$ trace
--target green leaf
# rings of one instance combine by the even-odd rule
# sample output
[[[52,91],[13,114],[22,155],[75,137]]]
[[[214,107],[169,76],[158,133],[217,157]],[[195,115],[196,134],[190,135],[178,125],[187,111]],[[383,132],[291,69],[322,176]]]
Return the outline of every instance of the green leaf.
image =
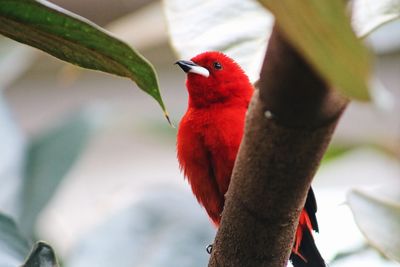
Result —
[[[80,112],[61,124],[38,137],[30,145],[27,154],[24,182],[22,205],[22,212],[20,218],[21,227],[24,233],[28,235],[32,235],[32,230],[37,217],[40,212],[55,192],[59,184],[77,160],[79,156],[82,152],[94,127],[94,122],[93,113],[84,112]]]
[[[373,193],[371,193],[359,190],[353,190],[348,194],[347,199],[349,205],[353,213],[356,223],[370,244],[383,254],[389,258],[400,262],[400,185],[396,183],[396,185],[384,188],[380,191]]]
[[[168,118],[165,107],[160,94],[157,77],[153,66],[142,56],[132,48],[89,21],[46,1],[40,0],[0,0],[0,33],[17,41],[24,43],[42,50],[60,59],[89,69],[98,70],[132,79],[143,90],[152,96],[159,104]]]
[[[29,251],[29,245],[26,239],[22,237],[14,221],[10,218],[0,213],[0,266],[5,267],[14,267],[19,265],[23,260],[25,256]]]
[[[254,0],[211,1],[195,0],[188,1],[186,0],[164,0],[164,9],[170,34],[171,43],[181,59],[189,59],[204,51],[217,50],[225,53],[237,61],[245,71],[253,83],[259,79],[260,71],[269,37],[272,30],[273,22],[273,16]]]
[[[277,23],[294,47],[299,50],[310,63],[325,79],[346,96],[359,100],[369,100],[370,97],[367,84],[369,81],[371,73],[370,64],[370,57],[367,50],[353,32],[350,24],[350,20],[346,13],[345,1],[332,1],[310,0],[301,1],[283,0],[278,1],[272,0],[259,0],[262,4],[272,12],[275,16]]]
[[[380,1],[372,0],[352,0],[352,8],[353,12],[352,17],[352,25],[356,32],[359,37],[363,38],[367,36],[374,31],[385,24],[400,18],[400,0],[378,0]]]
[[[59,265],[54,251],[51,246],[46,243],[42,241],[38,241],[33,247],[30,253],[25,262],[21,267],[58,267]]]

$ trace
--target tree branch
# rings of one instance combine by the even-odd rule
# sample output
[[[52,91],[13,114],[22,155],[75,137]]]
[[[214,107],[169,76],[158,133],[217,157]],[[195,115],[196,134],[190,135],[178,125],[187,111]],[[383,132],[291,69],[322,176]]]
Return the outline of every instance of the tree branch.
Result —
[[[214,244],[209,266],[263,266],[286,267],[292,246],[300,212],[304,206],[305,199],[313,177],[329,142],[338,120],[348,101],[334,90],[330,90],[326,84],[284,38],[275,25],[268,47],[260,77],[260,89],[255,91],[246,120],[245,134],[236,161],[227,195],[221,223]]]

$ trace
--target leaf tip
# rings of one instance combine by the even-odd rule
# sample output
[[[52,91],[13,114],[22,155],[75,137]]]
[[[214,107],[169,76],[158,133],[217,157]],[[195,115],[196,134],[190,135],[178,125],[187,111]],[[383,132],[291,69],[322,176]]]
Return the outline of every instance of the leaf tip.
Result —
[[[172,128],[176,128],[176,127],[171,120],[167,111],[165,109],[164,111],[164,115],[167,120],[169,124]]]

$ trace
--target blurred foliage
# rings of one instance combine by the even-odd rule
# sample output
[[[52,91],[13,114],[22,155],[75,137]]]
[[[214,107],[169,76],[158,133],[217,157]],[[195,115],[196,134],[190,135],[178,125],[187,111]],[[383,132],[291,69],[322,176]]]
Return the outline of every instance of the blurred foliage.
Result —
[[[89,21],[46,1],[26,0],[0,0],[0,33],[15,40],[40,49],[62,60],[90,69],[98,70],[132,79],[139,87],[150,95],[158,102],[169,120],[165,107],[160,94],[158,81],[154,68],[145,58],[132,48]]]
[[[0,153],[0,180],[2,184],[2,194],[0,198],[0,254],[0,266],[9,267],[20,266],[29,252],[30,243],[28,239],[34,236],[33,232],[37,216],[55,192],[60,181],[65,177],[84,148],[89,134],[97,125],[96,117],[98,112],[92,109],[86,109],[77,112],[67,120],[60,120],[58,125],[42,133],[32,142],[26,141],[13,120],[12,115],[2,97],[2,92],[0,92],[0,117],[2,122],[0,126],[0,140],[2,149]],[[4,39],[0,39],[0,68],[3,74],[7,75],[7,79],[0,79],[0,86],[6,86],[19,77],[27,67],[31,65],[34,58],[30,50]],[[51,267],[45,257],[51,249],[47,244],[47,251],[39,242],[35,248],[37,249],[24,266]],[[21,56],[27,56],[21,60]]]
[[[386,147],[378,144],[366,143],[350,143],[352,144],[346,143],[348,144],[342,143],[334,143],[329,145],[323,157],[321,164],[325,164],[340,158],[350,151],[361,148],[367,148],[375,151],[380,152],[388,156],[395,158],[397,157],[397,153],[393,149],[393,148]]]
[[[340,144],[333,145],[331,144],[327,149],[324,155],[321,163],[324,164],[336,159],[342,156],[346,153],[357,147],[358,146],[352,145],[338,145]]]
[[[89,111],[84,112],[79,112],[68,119],[63,121],[57,126],[43,133],[29,144],[26,157],[26,164],[24,172],[24,176],[21,213],[19,220],[22,231],[27,235],[32,234],[34,224],[39,213],[52,197],[61,181],[68,173],[71,168],[77,160],[88,142],[90,134],[95,125],[93,114]]]
[[[196,202],[192,200],[191,194],[171,186],[166,185],[147,190],[139,200],[130,206],[118,211],[95,227],[89,230],[72,249],[65,261],[65,267],[85,267],[89,266],[104,267],[114,266],[123,267],[141,266],[154,267],[174,266],[172,267],[206,266],[209,256],[206,252],[205,247],[215,237],[215,229]]]
[[[331,260],[330,263],[331,265],[336,262],[353,256],[360,253],[370,249],[370,246],[367,244],[362,244],[362,245],[351,250],[346,251],[337,253]]]
[[[22,194],[11,195],[12,200],[18,204],[16,209],[21,212],[13,219],[5,215],[0,215],[0,266],[17,266],[15,262],[21,263],[23,259],[28,253],[29,247],[26,237],[31,238],[34,234],[34,227],[38,216],[41,211],[47,204],[56,191],[59,184],[73,166],[79,156],[85,147],[90,133],[95,129],[96,121],[92,110],[84,112],[78,112],[68,120],[63,121],[57,126],[44,133],[28,145],[26,159],[18,158],[13,159],[21,162],[12,165],[22,169],[18,173],[22,175],[21,179],[20,188],[12,189],[22,192]],[[54,254],[49,246],[38,243],[35,251],[24,266],[35,266],[40,267],[55,266],[57,265],[49,265],[50,252]],[[5,176],[0,178],[6,185],[19,177],[10,176],[5,172]],[[5,198],[1,200],[9,203],[9,199]],[[9,265],[10,261],[15,264]]]
[[[353,213],[356,222],[362,232],[370,244],[388,258],[400,262],[400,184],[394,184],[380,189],[380,191],[373,192],[369,192],[362,190],[354,190],[349,193],[347,197],[347,201]]]
[[[142,122],[137,124],[134,130],[135,130],[136,133],[141,133],[146,136],[159,140],[163,143],[165,143],[169,146],[176,143],[176,131],[171,129],[169,126],[159,120],[148,120],[144,122]]]
[[[0,148],[0,211],[17,217],[20,197],[20,190],[22,182],[21,175],[24,155],[25,141],[23,136],[15,122],[6,102],[3,98],[2,92],[0,91]]]

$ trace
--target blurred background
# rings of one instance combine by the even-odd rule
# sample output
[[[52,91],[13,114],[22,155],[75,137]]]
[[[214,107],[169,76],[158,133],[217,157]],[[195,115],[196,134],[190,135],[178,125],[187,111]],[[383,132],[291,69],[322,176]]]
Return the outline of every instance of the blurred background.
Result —
[[[19,177],[18,165],[27,165],[26,150],[30,152],[28,158],[36,155],[35,160],[44,166],[57,166],[57,160],[69,160],[70,164],[59,169],[64,174],[55,184],[49,183],[49,188],[35,188],[45,198],[30,208],[33,213],[25,220],[33,222],[35,237],[51,243],[65,266],[205,266],[209,259],[204,247],[213,242],[215,232],[205,213],[198,205],[180,171],[176,160],[175,141],[176,129],[169,126],[156,103],[129,80],[93,71],[84,70],[62,62],[39,51],[2,38],[0,42],[0,68],[5,74],[0,80],[3,91],[2,110],[4,119],[1,158],[15,174],[9,177]],[[329,156],[324,161],[314,181],[314,186],[319,206],[318,216],[321,232],[316,238],[322,254],[332,266],[397,266],[369,248],[354,222],[353,217],[346,203],[346,193],[352,188],[359,187],[370,188],[396,181],[400,178],[400,116],[400,23],[393,23],[384,27],[369,37],[367,41],[375,55],[376,85],[385,87],[382,104],[351,103],[339,124]],[[54,0],[52,2],[91,20],[130,42],[154,65],[158,73],[163,97],[173,122],[177,125],[186,108],[187,96],[184,84],[185,76],[173,63],[178,59],[169,43],[167,30],[161,2],[148,0],[85,0]],[[10,214],[17,213],[12,200],[20,194],[18,178],[4,180],[0,208]],[[32,145],[48,140],[56,143],[53,154],[32,153]],[[81,150],[68,153],[72,146],[78,146]],[[127,20],[136,27],[126,27]]]

